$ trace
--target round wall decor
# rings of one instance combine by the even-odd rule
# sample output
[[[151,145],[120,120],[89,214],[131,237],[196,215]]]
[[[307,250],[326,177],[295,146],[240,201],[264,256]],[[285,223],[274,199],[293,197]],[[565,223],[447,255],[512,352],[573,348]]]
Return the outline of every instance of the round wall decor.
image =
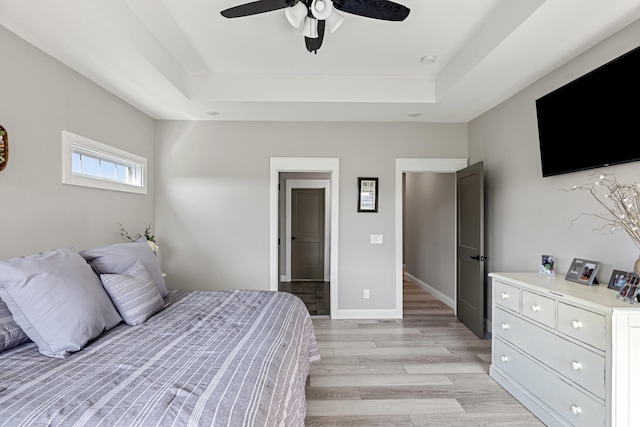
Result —
[[[4,170],[7,164],[8,160],[9,149],[8,142],[8,135],[6,129],[0,124],[0,171]]]

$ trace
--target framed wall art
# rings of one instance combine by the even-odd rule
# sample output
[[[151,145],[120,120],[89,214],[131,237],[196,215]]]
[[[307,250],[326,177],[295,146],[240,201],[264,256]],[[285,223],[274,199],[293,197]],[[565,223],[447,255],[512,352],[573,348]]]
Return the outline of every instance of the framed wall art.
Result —
[[[378,178],[368,178],[358,177],[358,212],[378,212]]]
[[[600,283],[596,280],[596,275],[600,265],[599,262],[574,258],[570,267],[566,274],[565,279],[571,281],[590,286],[591,285]]]

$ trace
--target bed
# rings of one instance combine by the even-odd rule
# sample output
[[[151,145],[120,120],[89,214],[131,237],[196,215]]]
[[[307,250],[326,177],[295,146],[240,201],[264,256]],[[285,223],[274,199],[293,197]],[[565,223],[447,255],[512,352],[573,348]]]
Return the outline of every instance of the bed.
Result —
[[[310,317],[306,308],[300,299],[288,293],[244,290],[206,291],[164,290],[161,306],[145,319],[132,324],[131,310],[119,306],[118,298],[106,291],[121,317],[116,326],[108,327],[115,319],[97,323],[101,333],[83,343],[73,343],[71,347],[58,345],[60,330],[51,326],[52,309],[47,306],[49,317],[21,312],[22,287],[14,290],[11,280],[16,274],[16,267],[0,261],[0,296],[27,337],[26,341],[0,352],[0,426],[277,426],[303,426],[305,415],[305,384],[310,365],[320,357]],[[80,253],[91,266],[89,270],[108,290],[106,280],[125,277],[126,287],[133,281],[129,266],[121,273],[102,273],[85,253]],[[140,269],[140,262],[135,262],[148,286],[154,286],[147,269]],[[65,306],[61,315],[65,322],[74,322],[73,316],[64,318],[72,308]],[[55,331],[44,345],[40,335],[46,335],[48,326]],[[40,302],[30,295],[29,304],[41,311]],[[27,316],[39,331],[30,331],[23,316]],[[76,263],[82,264],[72,251],[65,255]],[[67,265],[61,274],[69,274]],[[62,300],[57,300],[56,306],[66,303]],[[27,263],[31,272],[34,263]],[[51,266],[45,268],[50,276]],[[56,293],[66,293],[56,288]]]

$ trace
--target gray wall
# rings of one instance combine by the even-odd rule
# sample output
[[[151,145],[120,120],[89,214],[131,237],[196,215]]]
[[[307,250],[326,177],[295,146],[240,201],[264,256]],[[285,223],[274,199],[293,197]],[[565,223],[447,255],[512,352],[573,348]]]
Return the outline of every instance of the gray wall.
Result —
[[[140,231],[154,218],[154,121],[150,118],[24,41],[0,26],[0,51],[2,55],[0,70],[0,123],[9,131],[10,157],[6,169],[0,173],[0,260],[30,254],[60,247],[72,246],[79,250],[119,241],[117,222],[121,222],[133,232]],[[147,157],[149,164],[149,192],[147,196],[111,191],[86,188],[61,184],[61,130],[66,130]]]
[[[455,199],[455,173],[407,173],[405,180],[405,195],[404,260],[407,273],[413,281],[424,287],[451,306],[455,306],[455,238],[456,222]]]
[[[395,157],[467,157],[467,124],[324,123],[212,122],[161,121],[157,126],[158,168],[163,172],[157,176],[157,228],[162,250],[161,259],[168,276],[169,286],[208,289],[242,288],[269,289],[269,157],[336,157],[340,159],[339,230],[339,309],[352,310],[395,309],[395,268]],[[358,176],[379,177],[379,213],[356,213]],[[383,234],[384,245],[370,245],[369,234]],[[371,298],[365,301],[362,297],[365,287],[371,291]]]
[[[80,250],[120,240],[116,220],[139,232],[153,219],[161,250],[160,258],[171,286],[207,289],[242,288],[269,289],[269,157],[338,157],[340,161],[340,309],[395,308],[395,158],[400,157],[469,157],[469,164],[484,160],[486,177],[488,271],[535,271],[541,253],[555,254],[559,273],[564,273],[575,256],[602,261],[600,280],[607,281],[612,269],[630,270],[640,251],[625,234],[606,235],[591,231],[603,224],[583,219],[571,227],[569,222],[583,212],[597,212],[597,207],[587,194],[560,191],[587,180],[588,172],[541,178],[535,111],[535,99],[637,46],[640,35],[640,24],[635,23],[468,124],[157,122],[0,27],[0,50],[4,55],[0,71],[0,122],[8,129],[11,147],[8,168],[0,173],[0,259],[71,245]],[[61,185],[61,130],[67,130],[149,158],[149,192],[147,196]],[[380,212],[374,215],[356,213],[357,176],[380,177]],[[638,181],[638,163],[605,168],[623,181]],[[384,234],[384,245],[369,245],[369,234]],[[363,288],[371,288],[371,299],[362,300]],[[589,148],[594,153],[607,147],[605,140],[601,147]]]
[[[484,160],[486,183],[486,202],[488,271],[536,271],[542,253],[555,255],[557,272],[564,275],[574,257],[600,261],[602,265],[597,277],[606,284],[613,269],[631,271],[640,251],[623,232],[607,234],[593,229],[603,227],[604,222],[585,218],[571,225],[571,221],[583,213],[604,213],[591,196],[584,192],[569,192],[561,191],[586,182],[593,170],[551,177],[542,178],[539,151],[535,103],[536,99],[637,46],[640,39],[640,23],[636,22],[624,30],[553,72],[500,105],[472,121],[469,126],[470,148],[470,163]],[[615,174],[620,182],[640,182],[640,163],[634,163],[604,168],[602,172]],[[585,147],[585,154],[597,156],[599,151],[607,149],[607,141],[602,141],[600,145]]]

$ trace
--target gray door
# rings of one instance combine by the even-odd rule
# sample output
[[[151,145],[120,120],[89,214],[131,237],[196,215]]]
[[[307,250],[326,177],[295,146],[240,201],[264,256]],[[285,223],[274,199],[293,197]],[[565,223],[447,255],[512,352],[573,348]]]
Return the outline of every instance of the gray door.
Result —
[[[324,280],[324,261],[325,189],[292,189],[291,216],[291,280]]]
[[[457,296],[456,302],[458,318],[473,332],[480,338],[484,337],[485,300],[484,231],[484,200],[483,163],[479,162],[456,173],[457,183]]]

